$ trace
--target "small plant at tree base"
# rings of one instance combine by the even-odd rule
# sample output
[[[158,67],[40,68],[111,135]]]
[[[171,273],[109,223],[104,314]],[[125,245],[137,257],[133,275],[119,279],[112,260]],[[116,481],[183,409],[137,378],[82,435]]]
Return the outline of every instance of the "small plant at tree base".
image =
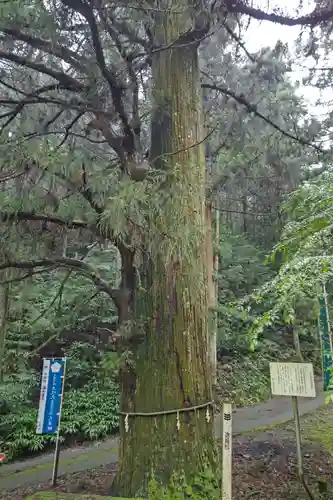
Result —
[[[171,478],[169,487],[161,486],[153,474],[148,487],[148,500],[182,500],[186,499],[197,500],[219,500],[221,496],[220,489],[220,481],[218,476],[208,469],[205,470],[205,471],[194,478],[190,485],[186,480],[185,475],[174,474]]]

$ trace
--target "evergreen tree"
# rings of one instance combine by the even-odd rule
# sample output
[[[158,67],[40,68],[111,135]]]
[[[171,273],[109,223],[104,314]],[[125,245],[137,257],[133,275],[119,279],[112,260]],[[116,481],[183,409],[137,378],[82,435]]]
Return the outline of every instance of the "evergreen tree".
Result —
[[[191,2],[187,0],[156,0],[137,4],[65,0],[50,2],[17,0],[2,5],[0,28],[3,40],[1,54],[2,158],[5,187],[2,194],[2,219],[11,253],[15,243],[15,260],[10,256],[0,265],[0,269],[32,270],[65,267],[87,276],[114,302],[118,316],[118,334],[123,348],[131,352],[120,373],[121,399],[121,434],[120,457],[115,489],[125,495],[133,495],[145,489],[151,472],[164,482],[168,482],[172,474],[184,472],[188,479],[208,465],[214,469],[211,369],[209,346],[205,210],[206,192],[204,142],[213,132],[215,126],[204,128],[201,88],[226,95],[290,139],[310,148],[313,137],[301,139],[268,118],[240,93],[201,79],[199,64],[199,46],[215,28],[225,30],[234,40],[233,25],[238,14],[288,25],[302,24],[313,26],[331,19],[333,14],[329,8],[318,9],[308,16],[289,18],[277,13],[268,14],[243,2]],[[110,242],[117,248],[121,262],[119,286],[109,282],[102,270],[62,249],[68,245],[85,248],[90,239]],[[143,154],[150,134],[148,160]],[[65,246],[59,244],[65,239],[59,228],[68,232]],[[19,221],[26,230],[19,240]],[[244,212],[248,210],[248,198],[243,198]],[[36,259],[29,258],[33,248]],[[35,238],[42,231],[44,238]]]

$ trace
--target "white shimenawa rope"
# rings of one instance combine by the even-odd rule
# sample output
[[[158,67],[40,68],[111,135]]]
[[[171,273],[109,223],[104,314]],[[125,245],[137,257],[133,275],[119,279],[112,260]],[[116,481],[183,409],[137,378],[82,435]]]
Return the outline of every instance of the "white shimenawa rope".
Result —
[[[207,408],[206,415],[206,420],[208,424],[211,420],[211,416],[209,410],[210,405],[214,408],[214,401],[210,401],[205,403],[198,405],[169,410],[160,411],[152,412],[117,412],[121,415],[126,417],[124,422],[125,426],[125,431],[128,432],[129,428],[129,416],[133,417],[137,416],[142,417],[153,417],[173,414],[177,414],[177,418],[176,425],[178,430],[180,430],[180,421],[179,414],[184,412],[195,411],[200,409]]]

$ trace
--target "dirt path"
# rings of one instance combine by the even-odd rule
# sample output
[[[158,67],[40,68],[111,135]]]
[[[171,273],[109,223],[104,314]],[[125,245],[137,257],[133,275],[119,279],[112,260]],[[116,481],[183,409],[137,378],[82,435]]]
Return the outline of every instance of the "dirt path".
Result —
[[[233,434],[235,435],[250,431],[255,429],[277,425],[293,418],[290,398],[282,397],[276,397],[267,402],[251,407],[236,409],[233,413]],[[61,453],[59,472],[59,476],[97,468],[117,462],[118,453],[118,441],[116,437],[87,447],[82,447],[65,450]],[[53,454],[47,454],[20,462],[0,466],[0,492],[13,490],[19,487],[34,485],[48,481],[52,476]],[[322,405],[325,397],[323,393],[319,392],[320,384],[318,384],[317,397],[309,399],[299,398],[300,415],[304,415],[314,411]],[[219,438],[221,434],[221,420],[219,414],[216,418],[216,434]]]

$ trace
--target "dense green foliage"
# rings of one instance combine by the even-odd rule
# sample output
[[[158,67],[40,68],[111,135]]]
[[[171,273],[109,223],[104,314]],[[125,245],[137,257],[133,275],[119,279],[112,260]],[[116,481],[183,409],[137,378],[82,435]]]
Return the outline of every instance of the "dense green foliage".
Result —
[[[52,435],[35,435],[40,380],[41,357],[64,356],[68,358],[62,425],[62,440],[66,442],[100,439],[118,429],[118,389],[116,378],[120,360],[110,339],[116,320],[115,311],[107,297],[96,294],[95,288],[82,277],[68,276],[68,272],[55,271],[43,276],[39,275],[33,276],[26,282],[12,285],[11,294],[11,303],[6,341],[6,354],[4,368],[5,377],[4,382],[0,387],[0,448],[7,453],[9,459],[46,449],[56,438]],[[110,251],[92,251],[91,258],[100,269],[104,268],[101,257],[110,258]],[[115,264],[106,270],[113,280],[116,276],[117,268]]]
[[[59,270],[43,275],[35,275],[26,282],[12,285],[12,296],[6,343],[5,381],[0,388],[0,448],[8,453],[8,459],[44,450],[55,440],[54,436],[39,436],[35,434],[39,389],[39,380],[42,356],[65,355],[68,359],[62,428],[62,440],[67,443],[103,438],[118,429],[118,401],[117,374],[121,361],[111,341],[116,315],[108,298],[96,292],[93,286],[80,277],[72,276],[65,281],[67,274]],[[219,393],[223,399],[227,397],[239,405],[251,404],[269,398],[269,382],[268,361],[276,359],[291,359],[294,355],[291,336],[286,336],[282,326],[266,331],[254,353],[250,352],[248,331],[253,321],[253,315],[245,315],[236,308],[235,301],[246,295],[263,282],[267,282],[273,271],[264,263],[264,254],[248,241],[245,234],[233,234],[226,226],[221,233],[221,265],[219,275],[220,291],[219,306],[218,355],[220,362],[219,369]],[[315,331],[315,320],[308,331],[301,329],[302,344],[305,356],[317,362],[318,358],[311,342],[311,336]],[[95,265],[103,270],[103,260],[93,255]],[[266,303],[253,314],[260,318]],[[116,262],[113,269],[108,266],[108,271],[117,275]]]
[[[266,283],[251,296],[245,299],[245,303],[251,302],[260,303],[270,298],[271,305],[253,327],[254,336],[259,335],[263,328],[283,321],[297,328],[310,322],[316,318],[318,308],[317,297],[325,282],[330,299],[332,271],[332,234],[331,213],[333,205],[332,198],[332,173],[330,167],[327,171],[311,182],[306,182],[295,191],[284,205],[284,210],[288,217],[279,242],[276,245],[270,258],[271,262],[278,258],[283,261],[275,278]]]
[[[180,248],[184,261],[193,247],[193,227],[184,228],[179,222],[179,202],[185,200],[191,180],[175,169],[170,177],[156,168],[140,183],[123,158],[134,158],[135,167],[143,167],[143,150],[154,147],[148,124],[156,110],[151,107],[151,39],[152,17],[143,9],[110,3],[105,20],[103,10],[97,15],[89,2],[48,2],[18,0],[0,5],[0,30],[3,47],[0,57],[1,115],[0,152],[1,182],[0,317],[1,321],[0,448],[10,459],[46,449],[55,437],[35,435],[35,430],[42,357],[65,355],[68,359],[61,438],[68,443],[104,437],[118,429],[118,378],[120,369],[131,362],[131,347],[118,348],[117,340],[121,324],[116,292],[123,291],[121,277],[129,250],[145,248],[153,258],[164,252],[169,257]],[[263,47],[257,54],[248,54],[234,33],[240,21],[232,16],[219,19],[210,36],[202,36],[200,51],[206,127],[207,197],[220,213],[221,225],[219,248],[218,347],[220,396],[243,406],[269,397],[268,361],[294,358],[293,335],[296,331],[301,341],[304,357],[318,363],[315,298],[317,282],[331,277],[332,192],[333,182],[327,155],[319,154],[324,139],[330,136],[331,116],[321,122],[312,115],[289,74],[294,62],[286,46],[279,42],[274,48]],[[322,88],[331,86],[332,70],[317,78],[310,72],[307,82]],[[314,162],[328,172],[322,177],[312,180]],[[8,315],[3,304],[7,280],[10,284]],[[309,42],[312,52],[320,49],[312,31]],[[265,263],[266,256],[275,244],[275,259]],[[142,277],[137,273],[133,287],[140,291]],[[244,13],[242,1],[229,6]],[[279,208],[292,192],[283,214]],[[81,15],[88,22],[76,24]],[[167,189],[174,182],[172,197]],[[190,498],[202,498],[189,491]],[[160,490],[155,498],[164,498]]]
[[[28,281],[11,284],[11,303],[6,344],[5,381],[0,387],[0,448],[8,453],[8,459],[44,450],[54,441],[54,436],[39,436],[35,434],[41,364],[41,357],[65,355],[68,359],[62,428],[62,439],[66,442],[100,439],[118,429],[118,401],[117,374],[121,361],[112,341],[112,332],[115,327],[116,313],[107,297],[96,293],[95,288],[83,278],[75,275],[67,277],[67,272],[55,271],[42,275],[34,275]],[[273,271],[264,264],[264,255],[251,243],[247,242],[245,234],[234,234],[225,227],[221,234],[221,253],[223,257],[219,274],[220,289],[219,304],[218,356],[221,363],[219,370],[220,387],[218,391],[222,398],[228,397],[238,405],[253,403],[269,397],[268,361],[273,359],[293,357],[292,345],[278,331],[261,339],[260,348],[252,354],[249,349],[248,331],[252,318],[237,311],[235,301],[269,278]],[[94,264],[103,271],[103,263],[110,255],[109,251],[95,250],[91,257]],[[115,279],[117,269],[116,262],[105,270]]]
[[[103,438],[118,429],[118,389],[116,385],[111,383],[103,383],[94,379],[81,388],[68,391],[65,396],[64,401],[61,428],[61,441],[67,443],[73,443],[73,438],[78,442]],[[47,449],[56,439],[56,435],[36,435],[37,409],[31,405],[30,393],[37,388],[35,379],[22,382],[15,380],[9,381],[1,387],[0,397],[1,413],[0,436],[0,444],[2,451],[6,453],[8,460],[36,452],[40,452]]]
[[[35,274],[24,281],[11,284],[11,300],[6,341],[5,380],[0,389],[1,406],[0,447],[7,452],[9,459],[46,449],[54,440],[54,436],[36,436],[35,431],[41,363],[42,356],[65,355],[69,359],[62,426],[62,439],[66,442],[100,439],[118,429],[118,401],[117,374],[121,361],[115,350],[112,340],[117,316],[113,304],[107,296],[97,292],[92,283],[74,272],[55,270],[44,274]],[[238,405],[251,404],[268,398],[270,394],[268,364],[271,359],[291,359],[294,355],[292,336],[283,325],[283,319],[273,328],[268,328],[270,320],[257,336],[256,351],[251,353],[251,329],[266,316],[264,312],[270,308],[275,299],[271,295],[248,312],[237,308],[237,302],[265,283],[270,283],[275,274],[274,266],[265,264],[265,246],[261,245],[261,232],[257,241],[253,236],[253,226],[245,232],[241,214],[231,220],[223,217],[223,210],[221,214],[222,225],[220,247],[221,263],[219,273],[219,315],[218,334],[219,384],[218,392],[222,399],[228,398]],[[117,282],[119,271],[114,250],[95,247],[88,254],[84,261],[91,263],[111,282]],[[312,341],[316,333],[315,315],[299,328],[305,356],[318,363],[318,353],[313,350]],[[274,226],[271,239],[276,239],[276,230]]]

